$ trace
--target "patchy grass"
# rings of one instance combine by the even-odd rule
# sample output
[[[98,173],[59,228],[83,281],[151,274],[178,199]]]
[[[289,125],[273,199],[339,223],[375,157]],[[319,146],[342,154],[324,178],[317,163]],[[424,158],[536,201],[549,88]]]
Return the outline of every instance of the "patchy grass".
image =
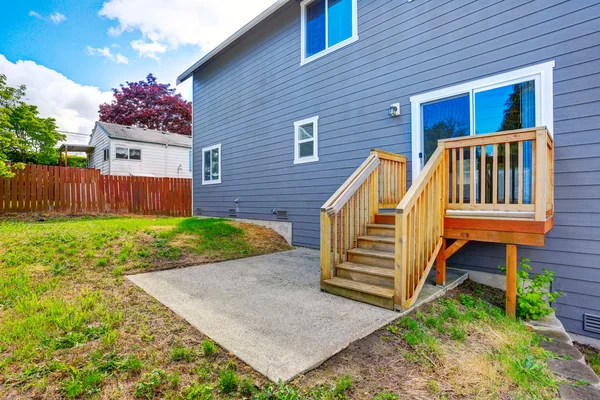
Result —
[[[337,376],[348,375],[355,381],[352,393],[358,398],[396,399],[401,398],[434,398],[447,399],[470,398],[517,398],[551,399],[557,397],[556,378],[546,366],[546,360],[552,356],[537,345],[538,337],[521,322],[505,317],[503,309],[494,304],[502,304],[503,294],[469,281],[443,298],[424,306],[362,340],[356,342],[318,368],[295,380],[294,384],[303,387],[329,381]]]
[[[594,370],[596,374],[600,375],[600,350],[588,345],[576,342],[574,344],[581,352],[583,354],[587,364]]]
[[[186,387],[192,393],[212,387],[216,396],[220,371],[234,368],[241,379],[249,378],[263,385],[264,379],[238,360],[213,346],[205,357],[202,350],[206,337],[122,277],[126,274],[256,255],[290,248],[281,237],[268,229],[217,219],[136,218],[125,217],[99,218],[48,218],[44,221],[1,220],[0,226],[0,398],[133,398],[174,397]]]

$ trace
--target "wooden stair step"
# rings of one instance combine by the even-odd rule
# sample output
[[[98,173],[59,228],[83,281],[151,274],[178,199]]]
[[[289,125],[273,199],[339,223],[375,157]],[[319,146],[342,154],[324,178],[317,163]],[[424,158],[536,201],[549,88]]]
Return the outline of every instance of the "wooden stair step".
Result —
[[[396,258],[395,257],[394,253],[387,252],[383,251],[368,249],[356,248],[348,251],[349,254],[351,254],[367,256],[386,259],[394,260]]]
[[[347,262],[335,266],[336,268],[344,270],[382,277],[389,278],[394,278],[394,270],[387,268],[383,268],[369,265]]]
[[[345,297],[358,301],[375,305],[383,308],[394,309],[394,290],[390,288],[386,288],[374,285],[336,277],[323,281],[322,290],[323,290],[329,293]]]
[[[367,227],[371,228],[390,229],[395,229],[395,228],[394,224],[387,224],[373,223],[371,224],[367,224]]]
[[[357,239],[368,241],[385,243],[394,244],[394,238],[384,236],[370,235],[364,235],[366,236],[361,236]]]

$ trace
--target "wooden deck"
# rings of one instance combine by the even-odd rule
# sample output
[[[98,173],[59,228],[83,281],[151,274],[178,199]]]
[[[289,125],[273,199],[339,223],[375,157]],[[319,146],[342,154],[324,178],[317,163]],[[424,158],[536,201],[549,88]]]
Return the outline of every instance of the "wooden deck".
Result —
[[[437,285],[445,285],[446,260],[471,241],[501,243],[507,245],[507,313],[514,316],[516,304],[516,281],[517,245],[544,246],[547,232],[552,229],[554,208],[553,165],[553,139],[545,127],[441,140],[437,149],[406,194],[406,160],[401,156],[374,149],[367,159],[321,209],[321,288],[326,291],[389,308],[406,309],[413,305],[431,269],[435,264]],[[393,208],[393,212],[379,212],[386,208]]]

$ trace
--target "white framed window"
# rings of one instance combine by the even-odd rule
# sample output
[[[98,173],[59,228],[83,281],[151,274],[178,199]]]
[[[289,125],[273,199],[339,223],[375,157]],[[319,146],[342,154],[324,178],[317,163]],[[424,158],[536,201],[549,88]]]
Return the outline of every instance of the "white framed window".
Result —
[[[204,185],[213,184],[217,184],[221,183],[221,143],[213,146],[204,148],[202,150],[202,163],[203,167],[202,184]]]
[[[357,0],[304,0],[301,4],[301,66],[321,57],[358,40]]]
[[[544,63],[453,86],[411,97],[412,153],[413,164],[412,177],[414,181],[437,146],[437,140],[445,138],[472,135],[539,126],[545,126],[553,134],[553,76],[554,60]]]
[[[314,162],[319,160],[318,153],[318,121],[319,117],[315,116],[310,118],[295,122],[294,125],[294,138],[295,150],[294,164],[298,164],[310,162]]]
[[[115,146],[115,158],[121,160],[130,160],[141,161],[141,156],[142,150],[140,149],[124,147],[120,146]]]

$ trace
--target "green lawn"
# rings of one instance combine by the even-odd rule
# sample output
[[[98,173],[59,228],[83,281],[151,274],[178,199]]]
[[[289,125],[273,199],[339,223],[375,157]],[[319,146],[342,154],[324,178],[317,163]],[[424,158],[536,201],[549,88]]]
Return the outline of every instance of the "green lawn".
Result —
[[[265,228],[216,219],[134,218],[58,218],[42,222],[0,220],[0,398],[205,399],[217,398],[306,399],[376,398],[380,400],[404,398],[551,398],[556,395],[556,382],[545,366],[545,360],[552,356],[537,346],[538,338],[521,323],[505,317],[502,309],[493,304],[502,301],[502,295],[475,284],[466,285],[354,344],[319,367],[287,385],[271,385],[261,376],[124,278],[126,274],[243,257],[290,249],[280,236]]]

